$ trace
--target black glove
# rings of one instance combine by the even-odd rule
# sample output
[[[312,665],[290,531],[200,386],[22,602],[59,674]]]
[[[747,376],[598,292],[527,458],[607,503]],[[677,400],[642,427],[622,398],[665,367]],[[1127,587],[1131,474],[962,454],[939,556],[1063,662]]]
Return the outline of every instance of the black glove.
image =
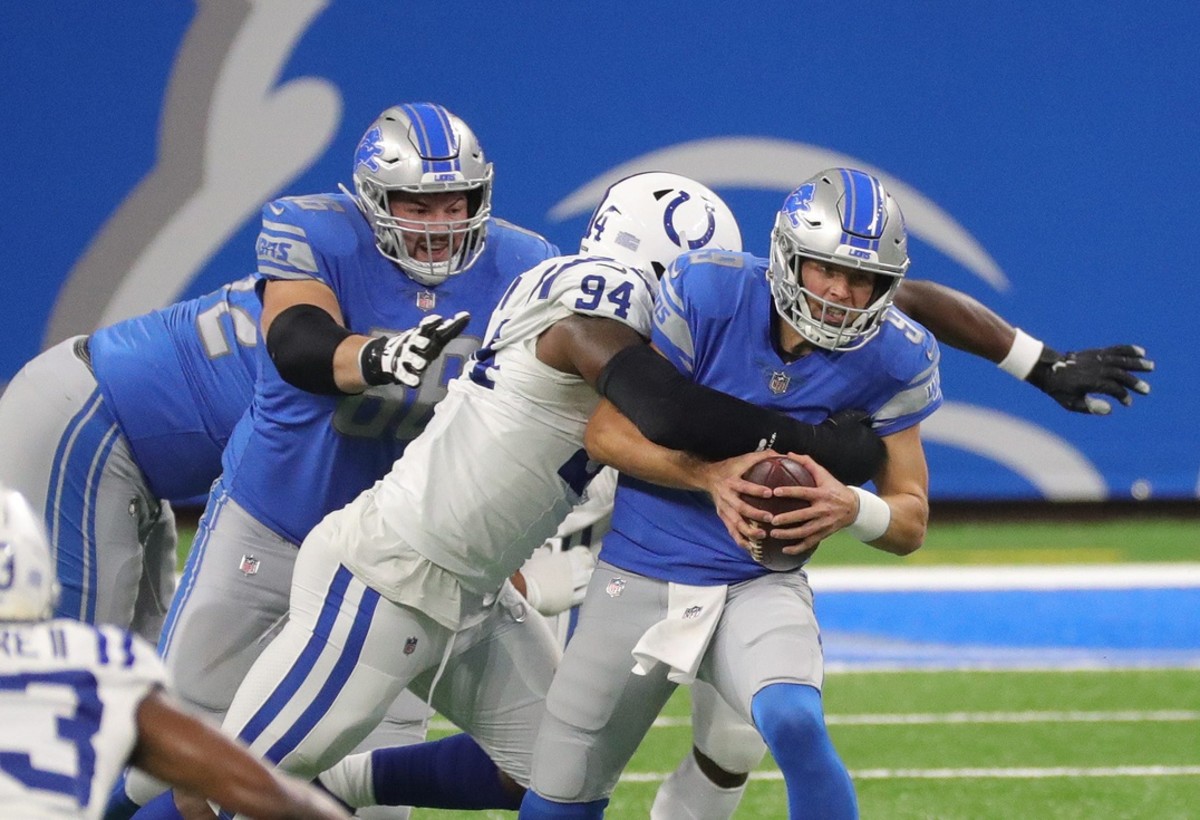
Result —
[[[858,410],[841,410],[815,427],[815,437],[809,455],[843,483],[855,485],[861,485],[873,478],[886,459],[886,448],[881,439],[872,429],[870,415]]]
[[[1090,349],[1061,354],[1046,345],[1026,379],[1069,411],[1105,416],[1111,412],[1111,403],[1090,395],[1094,393],[1111,396],[1127,407],[1132,404],[1130,390],[1144,395],[1150,393],[1150,386],[1132,373],[1153,371],[1155,363],[1145,357],[1145,349],[1137,346],[1121,345],[1100,349]]]
[[[439,315],[430,315],[422,319],[418,326],[396,335],[376,338],[367,343],[360,352],[360,369],[368,385],[400,384],[414,388],[419,386],[422,374],[428,364],[438,358],[446,345],[463,331],[471,319],[467,312],[460,312],[453,317],[444,321]]]

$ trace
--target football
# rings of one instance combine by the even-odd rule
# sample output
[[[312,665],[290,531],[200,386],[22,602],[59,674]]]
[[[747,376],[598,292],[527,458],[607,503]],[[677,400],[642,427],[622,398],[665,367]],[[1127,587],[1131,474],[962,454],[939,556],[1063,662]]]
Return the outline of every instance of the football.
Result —
[[[815,481],[809,471],[796,461],[781,456],[764,459],[753,466],[742,475],[742,479],[771,488],[783,486],[815,486]],[[774,571],[784,571],[796,568],[808,559],[815,548],[799,554],[786,554],[781,551],[789,542],[767,537],[752,545],[751,554],[755,561]],[[742,499],[753,506],[777,515],[809,506],[809,502],[801,499],[782,497],[762,498],[743,495]]]

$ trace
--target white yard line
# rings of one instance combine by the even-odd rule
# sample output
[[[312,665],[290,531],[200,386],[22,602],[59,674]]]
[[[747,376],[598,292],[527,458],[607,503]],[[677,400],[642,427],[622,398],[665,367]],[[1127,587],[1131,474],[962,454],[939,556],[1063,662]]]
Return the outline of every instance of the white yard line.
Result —
[[[1053,767],[900,769],[871,769],[851,770],[850,775],[855,780],[914,779],[1028,779],[1090,777],[1102,778],[1125,777],[1200,776],[1200,766],[1119,766],[1086,768],[1074,767]],[[621,782],[646,783],[660,782],[669,775],[665,772],[644,772],[640,773],[626,773],[621,776]],[[782,773],[776,770],[751,772],[750,779],[762,781],[779,781],[783,779]]]
[[[1016,724],[1050,722],[1185,722],[1200,721],[1200,710],[1150,710],[1144,711],[1124,710],[1120,711],[1045,711],[925,713],[903,714],[826,714],[827,725],[864,726],[964,724]],[[656,728],[687,728],[691,726],[690,717],[660,717],[652,724]],[[435,730],[451,730],[455,728],[450,722],[439,718],[430,721],[429,728]]]
[[[1200,562],[1102,565],[965,566],[815,567],[808,572],[811,585],[816,592],[897,591],[1112,589],[1159,588],[1200,588]]]

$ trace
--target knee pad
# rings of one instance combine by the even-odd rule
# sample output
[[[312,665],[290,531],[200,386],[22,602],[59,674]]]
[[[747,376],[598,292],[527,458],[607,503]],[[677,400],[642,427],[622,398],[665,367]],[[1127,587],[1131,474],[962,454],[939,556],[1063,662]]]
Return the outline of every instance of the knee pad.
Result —
[[[766,754],[766,745],[756,729],[733,710],[719,694],[709,685],[698,682],[692,686],[692,713],[693,741],[697,749],[722,769],[731,773],[748,773],[757,767]]]

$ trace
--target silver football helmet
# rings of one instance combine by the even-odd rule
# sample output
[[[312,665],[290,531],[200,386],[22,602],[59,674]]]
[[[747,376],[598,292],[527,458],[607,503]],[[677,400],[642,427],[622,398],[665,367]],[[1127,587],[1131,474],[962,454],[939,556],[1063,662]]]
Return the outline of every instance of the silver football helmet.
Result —
[[[909,265],[906,230],[900,207],[876,177],[854,169],[834,168],[815,175],[790,193],[778,214],[772,234],[768,275],[776,308],[781,317],[812,344],[826,349],[844,351],[859,348],[880,330],[880,323]],[[804,286],[800,268],[805,259],[819,260],[835,266],[875,273],[875,287],[870,304],[860,310],[826,301]]]
[[[719,196],[703,184],[677,174],[662,172],[644,172],[627,177],[610,186],[592,216],[580,246],[580,253],[611,258],[660,276],[676,257],[687,251],[710,247],[739,253],[742,249],[740,229],[730,209]]]
[[[0,621],[38,621],[50,618],[58,599],[59,587],[47,540],[40,521],[24,498],[16,491],[0,486]]]
[[[357,204],[371,224],[379,251],[419,283],[434,286],[470,268],[484,250],[487,222],[490,215],[493,170],[472,130],[459,118],[440,105],[429,103],[394,105],[379,116],[362,137],[355,154],[353,176]],[[429,222],[393,217],[389,205],[390,193],[429,194],[457,191],[467,192],[468,219],[452,222]],[[423,236],[427,247],[449,237],[453,251],[447,261],[426,261],[413,258],[405,243],[405,234]]]

